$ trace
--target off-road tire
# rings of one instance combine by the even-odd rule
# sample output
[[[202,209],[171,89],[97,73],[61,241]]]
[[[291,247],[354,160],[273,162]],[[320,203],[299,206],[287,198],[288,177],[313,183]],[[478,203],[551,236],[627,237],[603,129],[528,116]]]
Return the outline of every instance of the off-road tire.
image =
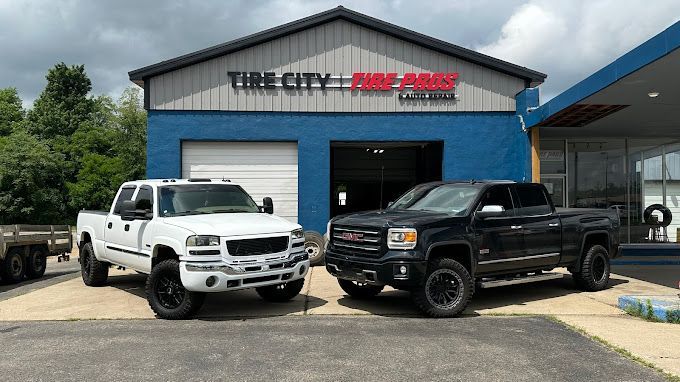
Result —
[[[204,302],[206,293],[186,291],[181,283],[179,267],[179,261],[174,259],[168,259],[161,262],[154,266],[146,280],[146,292],[149,305],[156,315],[160,318],[172,320],[183,320],[191,317],[200,309]],[[173,299],[172,304],[170,299]]]
[[[296,280],[287,283],[255,288],[259,296],[263,299],[270,302],[285,302],[290,300],[300,293],[304,285],[304,278]]]
[[[24,248],[18,247],[9,249],[6,256],[0,264],[0,277],[2,278],[2,282],[6,284],[12,284],[20,282],[24,279],[26,268],[25,258],[22,253]]]
[[[108,276],[110,263],[97,260],[93,248],[92,243],[88,242],[81,248],[80,253],[81,276],[85,285],[95,287],[102,286],[106,283]]]
[[[324,264],[325,256],[325,241],[323,237],[319,233],[312,231],[305,231],[304,235],[305,239],[304,245],[305,251],[309,256],[311,266],[321,265]]]
[[[342,279],[338,279],[338,282],[341,288],[350,296],[357,299],[366,299],[374,297],[380,293],[383,290],[384,286],[378,285],[374,285],[363,283],[359,283],[354,281]]]
[[[428,316],[436,318],[453,317],[462,313],[467,306],[474,292],[474,281],[466,268],[458,262],[449,258],[437,258],[430,261],[426,275],[422,284],[412,290],[411,295],[413,302],[419,310]],[[455,295],[451,296],[449,291],[455,291]],[[440,288],[449,288],[449,289],[440,290]],[[448,299],[452,300],[449,302],[445,301]]]
[[[43,246],[35,246],[31,247],[29,256],[27,257],[26,266],[26,274],[29,279],[35,279],[39,278],[43,276],[46,270],[47,249]]]
[[[609,280],[611,267],[610,266],[609,255],[607,249],[600,245],[594,245],[588,249],[582,259],[581,268],[579,272],[572,272],[573,279],[577,287],[584,291],[599,291],[606,288]]]

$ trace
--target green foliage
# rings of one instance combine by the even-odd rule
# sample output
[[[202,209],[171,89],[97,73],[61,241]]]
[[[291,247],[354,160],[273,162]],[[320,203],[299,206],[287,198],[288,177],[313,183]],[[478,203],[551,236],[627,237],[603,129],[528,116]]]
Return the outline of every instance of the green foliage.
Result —
[[[16,90],[11,88],[0,90],[0,209],[0,223],[73,223],[79,209],[103,209],[108,208],[120,184],[125,181],[144,177],[146,157],[146,112],[143,108],[140,89],[133,87],[125,90],[117,102],[107,96],[89,97],[92,85],[83,66],[68,66],[61,62],[48,71],[46,87],[35,102],[32,109],[25,114]]]
[[[116,146],[118,154],[129,167],[125,177],[128,179],[139,179],[144,178],[146,171],[146,139],[147,135],[146,112],[143,107],[143,96],[139,88],[133,87],[129,87],[123,92],[121,97],[118,102],[117,115],[117,125],[120,129],[119,136],[119,140]]]
[[[43,224],[63,220],[64,204],[63,193],[59,186],[62,182],[62,169],[63,161],[61,156],[51,150],[49,146],[24,131],[16,131],[8,136],[0,138],[0,212],[0,224]]]
[[[94,153],[86,153],[82,159],[82,166],[79,171],[76,181],[67,183],[71,206],[75,209],[104,209],[109,208],[119,186],[126,180],[125,176],[126,172],[126,163],[119,157],[110,157]]]
[[[13,125],[22,121],[24,117],[24,111],[22,106],[22,102],[18,95],[16,88],[6,88],[4,89],[0,89],[0,136],[5,136],[10,134],[13,129]]]
[[[47,76],[47,86],[36,100],[32,108],[27,115],[29,123],[27,127],[29,132],[41,138],[52,139],[62,136],[68,137],[74,133],[83,121],[90,119],[95,107],[95,101],[87,96],[91,88],[91,82],[85,72],[83,65],[68,66],[62,62],[49,69]]]

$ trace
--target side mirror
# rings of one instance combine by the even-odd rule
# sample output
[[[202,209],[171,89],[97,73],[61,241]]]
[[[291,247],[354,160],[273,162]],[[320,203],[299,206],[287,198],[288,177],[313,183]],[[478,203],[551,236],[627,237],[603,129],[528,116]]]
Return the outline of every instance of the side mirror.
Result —
[[[120,211],[121,219],[122,220],[127,221],[131,221],[135,220],[136,214],[136,205],[135,201],[131,200],[126,200],[122,202]]]
[[[121,214],[121,220],[125,221],[142,220],[151,220],[153,217],[153,212],[148,209],[136,209],[136,202],[132,200],[124,200],[121,205],[120,216]]]
[[[495,217],[500,217],[504,215],[505,211],[504,207],[499,205],[486,205],[479,211],[477,211],[475,216],[479,219],[485,219]]]
[[[269,214],[273,214],[274,210],[273,203],[272,199],[269,197],[265,197],[264,199],[263,197],[263,202],[262,211]]]
[[[394,203],[394,201],[390,201],[390,203],[389,201],[387,207],[391,207]]]

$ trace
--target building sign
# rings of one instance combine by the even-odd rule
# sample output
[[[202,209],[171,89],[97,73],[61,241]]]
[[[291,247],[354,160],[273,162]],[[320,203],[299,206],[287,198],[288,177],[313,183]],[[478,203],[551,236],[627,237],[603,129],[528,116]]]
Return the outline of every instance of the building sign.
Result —
[[[458,99],[455,93],[456,81],[460,75],[456,72],[449,73],[441,72],[405,73],[401,76],[393,72],[356,72],[349,76],[335,76],[330,73],[287,72],[279,75],[273,72],[245,72],[227,71],[233,89],[275,89],[279,87],[286,89],[309,90],[316,88],[323,90],[329,88],[346,89],[350,91],[400,91],[399,99]]]
[[[543,161],[563,161],[564,159],[564,152],[561,150],[541,150],[540,153],[540,160]]]

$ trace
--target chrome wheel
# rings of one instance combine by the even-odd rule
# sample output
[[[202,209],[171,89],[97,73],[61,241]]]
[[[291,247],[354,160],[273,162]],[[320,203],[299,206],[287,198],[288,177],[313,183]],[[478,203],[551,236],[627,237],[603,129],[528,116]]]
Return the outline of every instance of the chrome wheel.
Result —
[[[304,247],[305,245],[305,250],[308,255],[310,260],[315,258],[318,257],[321,253],[321,249],[320,247],[317,243],[313,242],[305,242]]]
[[[462,289],[463,279],[455,272],[449,269],[438,269],[431,274],[427,281],[425,286],[427,299],[430,304],[438,309],[447,310],[454,308],[459,304],[463,296]]]

